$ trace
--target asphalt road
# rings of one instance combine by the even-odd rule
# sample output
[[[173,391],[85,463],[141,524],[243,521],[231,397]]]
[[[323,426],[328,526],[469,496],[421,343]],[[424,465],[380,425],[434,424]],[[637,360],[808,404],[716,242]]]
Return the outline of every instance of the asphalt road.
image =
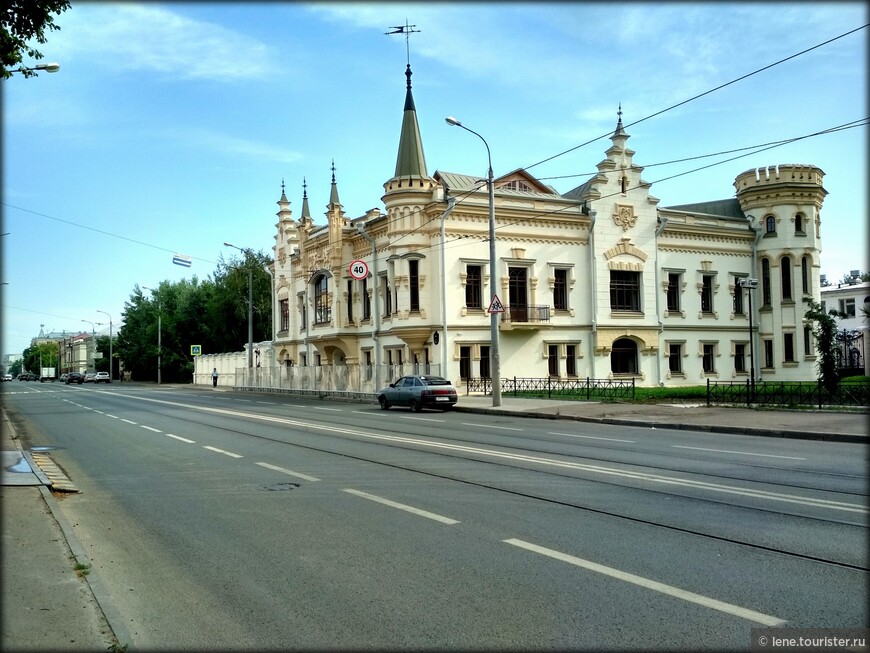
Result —
[[[371,405],[193,390],[52,385],[3,395],[29,446],[55,446],[50,455],[82,491],[59,502],[134,639],[141,649],[411,649],[749,649],[751,629],[767,626],[831,628],[868,627],[867,478],[866,445],[698,433],[455,413],[386,411]]]

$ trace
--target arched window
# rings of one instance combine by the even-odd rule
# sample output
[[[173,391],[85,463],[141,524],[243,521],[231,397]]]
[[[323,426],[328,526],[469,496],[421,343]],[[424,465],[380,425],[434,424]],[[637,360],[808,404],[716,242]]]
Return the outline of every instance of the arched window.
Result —
[[[774,215],[770,215],[765,218],[765,232],[768,234],[776,234],[776,221]]]
[[[762,266],[761,282],[762,286],[762,304],[766,306],[770,306],[771,300],[770,275],[770,264],[769,259],[765,258],[761,260]]]
[[[314,289],[314,324],[321,324],[331,321],[331,308],[328,287],[328,279],[326,275],[321,274],[313,281]]]
[[[798,234],[804,234],[804,215],[799,213],[795,215],[795,232]]]
[[[788,300],[792,299],[791,260],[787,257],[783,257],[781,261],[781,295],[783,300]]]
[[[803,256],[801,263],[801,270],[802,292],[804,295],[809,294],[810,278],[810,264],[808,256]]]
[[[611,354],[611,371],[615,374],[638,374],[638,350],[637,345],[633,340],[626,338],[620,338],[613,343]]]

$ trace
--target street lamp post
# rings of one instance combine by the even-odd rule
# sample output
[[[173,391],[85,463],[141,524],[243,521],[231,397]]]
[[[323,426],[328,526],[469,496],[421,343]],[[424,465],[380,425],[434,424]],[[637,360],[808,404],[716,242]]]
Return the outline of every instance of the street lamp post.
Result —
[[[750,367],[750,401],[755,401],[755,377],[754,354],[753,325],[752,290],[756,289],[758,285],[758,279],[752,278],[739,278],[738,285],[747,291],[748,298],[749,320]]]
[[[110,314],[103,311],[98,310],[95,312],[99,312],[108,316],[110,321],[109,324],[110,329],[109,338],[109,370],[110,380],[114,379],[113,378],[113,363],[112,358],[113,354],[112,352],[113,346],[112,339],[113,341],[112,326],[112,318]]]
[[[22,67],[10,71],[11,73],[18,72],[26,75],[27,72],[33,73],[35,71],[44,71],[48,73],[55,73],[59,71],[60,67],[59,63],[52,62],[29,67],[22,66]]]
[[[450,126],[457,126],[477,136],[481,139],[486,147],[489,165],[487,179],[489,198],[489,242],[491,303],[497,295],[497,281],[495,235],[494,194],[493,173],[490,149],[486,140],[478,133],[464,126],[456,118],[449,116],[445,120]],[[501,386],[498,319],[498,313],[490,311],[491,344],[490,348],[492,388],[492,404],[495,408],[501,405]]]
[[[252,308],[253,304],[252,299],[252,267],[248,264],[248,345],[247,358],[249,371],[253,369],[253,317]],[[249,254],[250,250],[239,247],[224,241],[224,245],[241,251],[247,258]]]
[[[158,338],[157,361],[157,382],[159,386],[162,382],[161,375],[162,366],[161,368],[162,336],[162,301],[157,294],[158,304]],[[157,291],[155,289],[144,286],[141,287],[144,289],[149,290],[156,295]]]

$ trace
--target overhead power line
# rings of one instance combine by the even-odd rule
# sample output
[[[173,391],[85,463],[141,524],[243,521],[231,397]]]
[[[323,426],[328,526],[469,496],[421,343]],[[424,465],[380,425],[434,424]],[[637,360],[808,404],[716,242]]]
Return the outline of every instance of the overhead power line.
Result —
[[[670,106],[633,122],[624,125],[625,128],[635,125],[712,93],[790,60],[838,40],[870,26],[870,24],[866,24],[847,32],[770,64],[704,92]],[[612,130],[602,135],[544,159],[523,169],[527,170],[564,155],[611,135]]]

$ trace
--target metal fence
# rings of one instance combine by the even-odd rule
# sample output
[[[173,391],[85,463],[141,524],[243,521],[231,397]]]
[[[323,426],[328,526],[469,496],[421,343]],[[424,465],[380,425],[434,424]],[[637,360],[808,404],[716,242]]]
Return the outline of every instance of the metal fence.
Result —
[[[416,374],[440,375],[440,364],[419,364],[408,363],[402,364],[373,366],[361,364],[310,366],[296,366],[237,368],[229,380],[225,374],[219,378],[219,384],[250,389],[286,391],[290,390],[303,394],[319,395],[325,393],[338,396],[374,395],[379,390],[402,376]],[[208,384],[212,383],[210,374],[196,374],[195,383]]]
[[[716,382],[707,380],[707,406],[716,403],[736,403],[790,406],[798,407],[803,406],[867,406],[870,401],[870,383],[842,383],[832,393],[819,382],[760,382],[752,386],[749,380],[745,382]]]
[[[635,396],[635,379],[593,379],[588,377],[584,379],[536,378],[524,378],[513,377],[501,379],[501,393],[527,397],[567,398],[579,400],[604,399],[626,399],[633,400]],[[485,394],[492,394],[492,378],[465,378],[466,393],[479,392]]]

